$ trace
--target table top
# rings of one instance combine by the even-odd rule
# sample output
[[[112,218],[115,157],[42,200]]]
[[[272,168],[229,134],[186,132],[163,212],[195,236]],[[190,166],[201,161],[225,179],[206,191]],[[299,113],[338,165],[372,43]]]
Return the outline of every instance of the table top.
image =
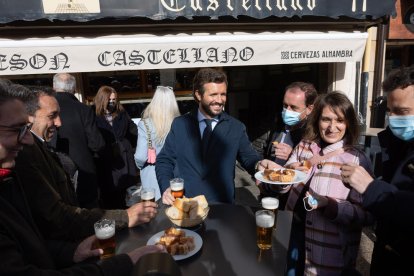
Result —
[[[278,211],[277,224],[276,230],[273,234],[272,249],[261,251],[256,244],[256,229],[253,209],[241,205],[223,204],[212,204],[207,218],[200,228],[195,231],[203,238],[203,246],[197,254],[184,260],[177,261],[183,276],[190,275],[202,276],[207,275],[264,275],[284,275],[286,260],[286,254],[289,241],[292,213],[285,211]],[[151,236],[173,225],[165,214],[165,206],[163,206],[154,220],[149,223],[134,228],[119,230],[116,235],[117,247],[116,253],[125,253],[145,244]]]

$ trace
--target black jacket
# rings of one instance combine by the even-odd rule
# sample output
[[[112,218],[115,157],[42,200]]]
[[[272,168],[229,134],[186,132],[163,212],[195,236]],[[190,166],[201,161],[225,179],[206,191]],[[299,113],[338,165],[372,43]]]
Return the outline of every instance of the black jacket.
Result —
[[[97,116],[97,125],[105,141],[106,145],[101,152],[97,163],[99,172],[98,177],[101,195],[101,203],[106,208],[121,208],[125,206],[125,190],[130,186],[136,184],[136,178],[138,171],[135,164],[133,147],[136,145],[138,133],[137,127],[131,119],[126,111],[122,111],[112,120],[112,126],[109,124],[104,116]]]
[[[389,172],[390,181],[386,182],[382,180],[374,180],[368,187],[363,196],[363,206],[375,216],[377,220],[377,228],[376,230],[377,240],[375,244],[371,267],[371,275],[405,275],[406,272],[411,270],[411,262],[414,257],[414,237],[413,233],[414,229],[414,152],[412,143],[405,142],[395,137],[388,136],[388,141],[394,141],[385,149],[389,154],[390,159],[385,159],[383,170],[385,172]],[[387,145],[382,132],[379,136],[382,147]],[[406,150],[401,150],[403,146]]]
[[[49,239],[56,239],[73,240],[82,239],[94,233],[93,224],[99,219],[104,218],[115,219],[118,226],[127,226],[128,222],[128,216],[126,210],[105,210],[96,208],[92,209],[78,208],[75,195],[72,184],[66,175],[58,160],[45,146],[37,137],[34,137],[35,144],[25,146],[16,159],[16,165],[15,169],[19,176],[22,187],[26,194],[30,195],[27,199],[30,208],[34,219],[43,236]]]
[[[28,207],[25,194],[22,190],[18,181],[13,177],[9,177],[0,181],[0,257],[1,261],[0,270],[0,275],[11,275],[20,276],[35,275],[52,276],[66,275],[89,276],[130,275],[132,268],[132,263],[129,257],[125,254],[121,254],[103,261],[99,264],[92,263],[78,264],[75,266],[72,262],[77,243],[53,240],[45,241],[33,221],[30,208]]]
[[[56,151],[68,154],[80,170],[82,170],[88,173],[95,173],[96,171],[93,158],[93,154],[100,151],[105,145],[105,143],[96,125],[96,117],[92,109],[84,104],[79,102],[73,94],[65,92],[60,92],[55,95],[60,107],[60,117],[63,125],[59,128],[56,144]]]

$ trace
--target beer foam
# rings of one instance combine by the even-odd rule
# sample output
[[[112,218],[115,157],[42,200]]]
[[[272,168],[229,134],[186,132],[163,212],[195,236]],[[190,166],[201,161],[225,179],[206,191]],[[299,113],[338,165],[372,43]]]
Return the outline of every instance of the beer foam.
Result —
[[[172,191],[179,191],[183,189],[184,185],[184,183],[180,182],[172,182],[170,185]]]
[[[279,200],[275,198],[270,197],[266,197],[261,200],[262,207],[266,209],[273,210],[277,209],[279,205]]]
[[[155,194],[152,192],[144,192],[142,193],[141,194],[141,199],[144,200],[150,200],[154,198],[155,198]]]
[[[257,216],[256,217],[256,225],[263,228],[268,228],[273,227],[274,223],[274,217],[268,214],[264,213]]]
[[[110,238],[115,235],[115,226],[114,226],[107,225],[103,227],[98,229],[95,229],[95,235],[96,235],[98,239],[106,239]]]

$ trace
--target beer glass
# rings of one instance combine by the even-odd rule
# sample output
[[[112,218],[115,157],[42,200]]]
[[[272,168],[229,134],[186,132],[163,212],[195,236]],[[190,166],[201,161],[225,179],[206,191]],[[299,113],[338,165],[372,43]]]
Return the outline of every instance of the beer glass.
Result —
[[[153,188],[142,188],[141,191],[141,202],[149,202],[147,201],[155,202],[155,189]]]
[[[115,249],[116,245],[115,240],[115,220],[103,219],[98,221],[94,224],[94,226],[95,234],[98,240],[98,248],[100,248],[103,250],[103,254],[99,257],[102,259],[108,258],[114,255],[115,255]]]
[[[260,249],[265,250],[270,249],[272,246],[272,236],[275,216],[273,212],[269,210],[260,210],[255,213],[256,225],[257,245]]]
[[[184,195],[184,180],[181,178],[173,178],[175,179],[171,179],[170,182],[171,193],[174,197],[175,198],[182,198]]]
[[[274,218],[274,224],[273,228],[276,229],[277,217],[278,208],[279,204],[279,200],[277,198],[271,197],[265,197],[261,199],[262,208],[268,210],[269,210],[273,212],[275,217]]]

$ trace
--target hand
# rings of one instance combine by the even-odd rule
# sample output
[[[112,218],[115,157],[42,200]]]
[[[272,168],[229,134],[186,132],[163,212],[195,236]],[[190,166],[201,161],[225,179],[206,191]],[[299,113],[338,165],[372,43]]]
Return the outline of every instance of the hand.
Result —
[[[131,259],[134,264],[139,260],[139,258],[147,254],[161,252],[166,252],[166,250],[164,246],[160,245],[147,245],[149,246],[144,246],[136,249],[128,253],[127,253]]]
[[[273,145],[275,152],[275,154],[276,158],[284,160],[288,160],[293,149],[292,148],[292,147],[287,144],[283,143],[279,143],[275,146],[276,145]]]
[[[158,206],[156,203],[152,202],[141,202],[133,205],[129,208],[126,210],[128,215],[129,220],[128,225],[129,227],[133,227],[139,224],[146,223],[156,216],[157,212],[157,208]]]
[[[352,163],[345,163],[341,168],[341,174],[343,182],[348,184],[357,191],[362,194],[366,191],[367,188],[373,180],[373,179],[369,173],[362,167],[356,164]]]
[[[269,185],[270,190],[274,192],[281,193],[279,194],[284,194],[290,191],[290,189],[292,185]]]
[[[95,235],[92,235],[81,242],[76,249],[76,250],[73,257],[73,261],[74,263],[78,263],[83,261],[91,257],[95,257],[99,256],[103,254],[103,250],[98,248],[92,249],[93,245],[93,244],[97,242],[97,239]]]
[[[165,192],[163,193],[162,197],[162,201],[164,204],[171,205],[174,203],[175,199],[175,197],[173,196],[171,192],[171,188],[167,188]]]
[[[260,161],[259,160],[258,171],[263,171],[265,169],[275,169],[282,168],[282,166],[281,166],[276,163],[272,161],[267,159],[264,159]]]

